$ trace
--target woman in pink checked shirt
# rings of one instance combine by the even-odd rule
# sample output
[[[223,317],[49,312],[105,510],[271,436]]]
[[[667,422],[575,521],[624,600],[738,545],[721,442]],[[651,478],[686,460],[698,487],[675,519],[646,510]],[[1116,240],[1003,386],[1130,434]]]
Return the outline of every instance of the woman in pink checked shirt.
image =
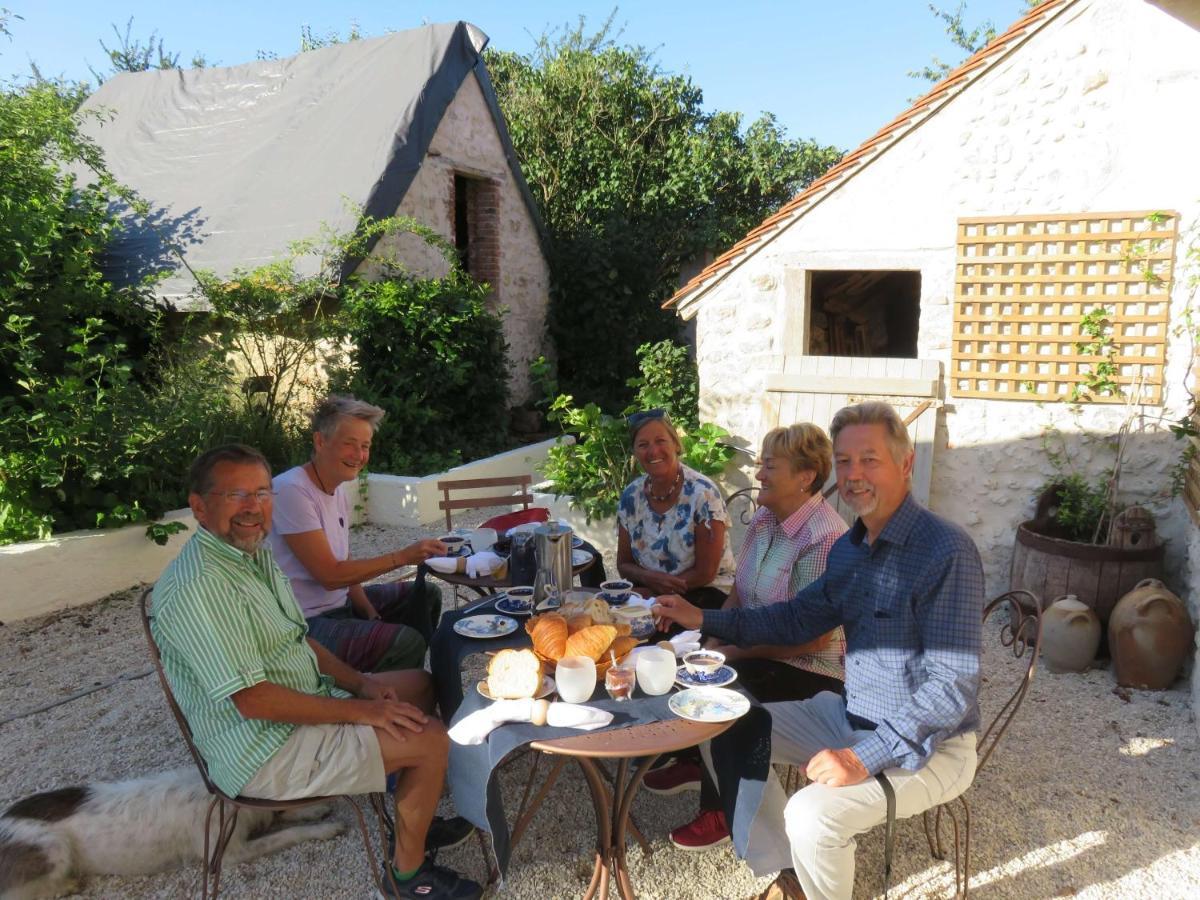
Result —
[[[832,469],[832,445],[823,430],[809,422],[771,430],[764,438],[757,478],[761,485],[758,510],[750,524],[738,556],[734,586],[723,607],[753,607],[785,601],[824,572],[828,552],[847,526],[832,506],[824,500],[821,490]],[[845,639],[839,628],[804,646],[763,645],[745,648],[709,641],[709,646],[723,652],[744,687],[762,703],[806,699],[822,691],[842,692]],[[682,850],[701,851],[729,842],[729,833],[717,794],[696,754],[648,774],[643,782],[649,791],[666,795],[700,788],[701,811],[697,819],[672,831],[671,842]]]

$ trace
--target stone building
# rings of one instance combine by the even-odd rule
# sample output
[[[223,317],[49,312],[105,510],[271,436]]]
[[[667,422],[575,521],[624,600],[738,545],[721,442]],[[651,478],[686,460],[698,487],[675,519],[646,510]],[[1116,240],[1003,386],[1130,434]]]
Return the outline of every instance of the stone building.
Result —
[[[1185,446],[1167,428],[1192,408],[1193,307],[1200,268],[1200,3],[1195,0],[1049,0],[1033,9],[679,290],[668,303],[696,327],[702,416],[731,430],[751,451],[774,424],[808,418],[825,427],[839,406],[864,396],[890,399],[915,422],[919,469],[913,487],[936,510],[967,527],[983,553],[990,591],[1006,589],[1016,526],[1031,516],[1036,490],[1063,468],[1095,477],[1114,463],[1109,441],[1132,414],[1131,435],[1122,470],[1121,495],[1150,508],[1168,545],[1167,581],[1197,609],[1197,530],[1171,484]]]
[[[277,60],[261,60],[234,67],[128,73],[107,80],[85,103],[86,131],[97,143],[117,180],[133,188],[154,210],[149,219],[132,215],[108,262],[113,279],[129,281],[158,268],[169,272],[154,290],[176,310],[203,309],[191,272],[205,269],[223,277],[288,257],[292,242],[317,238],[324,229],[350,234],[361,215],[411,217],[451,241],[470,274],[492,286],[491,305],[506,309],[505,330],[511,349],[513,403],[528,398],[528,362],[542,352],[549,283],[538,214],[517,162],[482,56],[488,38],[473,25],[458,21],[339,44]],[[418,275],[443,275],[447,264],[441,254],[410,234],[376,244],[371,255],[389,254]],[[294,261],[300,276],[316,274],[322,261],[314,252]],[[370,272],[371,258],[357,263]]]

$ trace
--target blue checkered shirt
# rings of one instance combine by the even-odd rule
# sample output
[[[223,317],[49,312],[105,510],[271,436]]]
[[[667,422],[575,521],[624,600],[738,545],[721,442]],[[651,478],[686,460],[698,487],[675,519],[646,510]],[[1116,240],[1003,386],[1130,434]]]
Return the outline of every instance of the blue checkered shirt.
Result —
[[[824,575],[797,593],[789,602],[753,609],[704,611],[703,632],[745,647],[760,644],[803,644],[842,624],[847,641],[845,694],[848,713],[876,724],[874,732],[851,747],[872,775],[891,767],[918,770],[943,740],[979,728],[978,696],[984,581],[979,553],[965,530],[921,507],[908,495],[872,544],[865,541],[866,529],[860,520],[833,545]]]

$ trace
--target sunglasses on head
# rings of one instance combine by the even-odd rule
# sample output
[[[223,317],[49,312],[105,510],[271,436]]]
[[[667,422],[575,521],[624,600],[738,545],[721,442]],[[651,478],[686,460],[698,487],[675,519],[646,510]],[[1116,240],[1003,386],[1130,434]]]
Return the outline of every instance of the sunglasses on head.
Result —
[[[630,414],[626,419],[628,427],[632,430],[636,430],[648,421],[662,420],[669,421],[669,416],[666,410],[661,408],[655,408],[649,410],[641,411]]]

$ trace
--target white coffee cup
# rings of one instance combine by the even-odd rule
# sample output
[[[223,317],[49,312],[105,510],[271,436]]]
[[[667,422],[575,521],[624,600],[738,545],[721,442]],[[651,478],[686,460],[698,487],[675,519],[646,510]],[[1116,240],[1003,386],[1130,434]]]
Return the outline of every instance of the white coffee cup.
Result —
[[[566,703],[583,703],[590,699],[595,690],[597,679],[595,662],[588,656],[567,656],[559,660],[555,672],[555,681],[559,697]]]
[[[639,687],[648,695],[661,695],[667,693],[674,683],[677,669],[675,654],[658,647],[644,647],[638,650],[636,658],[636,676]]]

